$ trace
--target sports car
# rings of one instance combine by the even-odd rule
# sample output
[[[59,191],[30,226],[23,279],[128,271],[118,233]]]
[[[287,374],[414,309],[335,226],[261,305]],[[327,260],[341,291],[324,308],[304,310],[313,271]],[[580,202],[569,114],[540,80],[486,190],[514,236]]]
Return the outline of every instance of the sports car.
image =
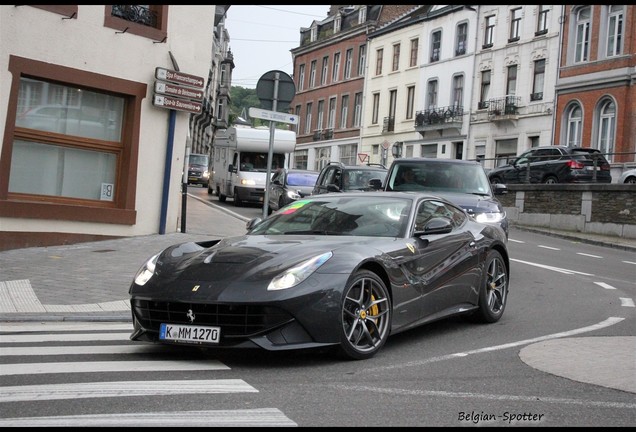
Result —
[[[129,289],[134,329],[129,339],[170,344],[197,344],[207,347],[258,348],[269,350],[332,348],[344,358],[358,360],[370,358],[381,350],[389,336],[420,325],[459,314],[486,323],[496,322],[502,317],[507,302],[510,274],[506,234],[498,225],[476,222],[460,207],[443,198],[421,192],[351,192],[317,195],[295,201],[262,220],[251,219],[244,235],[203,242],[187,242],[171,246],[150,258],[138,271]]]

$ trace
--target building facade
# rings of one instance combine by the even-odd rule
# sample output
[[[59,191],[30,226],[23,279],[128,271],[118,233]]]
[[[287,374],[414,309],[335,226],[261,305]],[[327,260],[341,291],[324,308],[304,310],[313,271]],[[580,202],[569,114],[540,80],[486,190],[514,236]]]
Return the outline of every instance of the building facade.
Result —
[[[155,99],[155,83],[166,77],[158,71],[177,71],[188,76],[188,83],[203,88],[212,63],[213,28],[220,16],[216,6],[130,5],[17,5],[0,7],[0,92],[5,96],[0,107],[0,123],[3,139],[0,149],[0,249],[58,244],[177,231],[179,227],[182,173],[192,111],[197,104],[188,98],[174,109],[158,104],[168,99]]]
[[[571,5],[564,8],[562,30],[562,45],[556,89],[554,143],[572,146],[594,147],[600,149],[611,163],[613,179],[617,178],[624,167],[634,166],[636,147],[636,5]]]

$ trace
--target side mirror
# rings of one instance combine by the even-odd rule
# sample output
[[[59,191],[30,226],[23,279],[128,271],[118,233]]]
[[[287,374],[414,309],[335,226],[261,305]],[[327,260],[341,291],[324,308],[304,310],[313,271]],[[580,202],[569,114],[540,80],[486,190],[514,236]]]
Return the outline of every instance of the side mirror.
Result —
[[[500,195],[507,194],[508,192],[508,190],[507,185],[499,183],[495,184],[493,184],[491,185],[493,190],[494,195]]]
[[[229,164],[228,167],[228,172],[235,172],[234,167],[232,164]]]
[[[451,221],[447,218],[440,217],[436,217],[429,220],[424,227],[423,231],[416,231],[414,234],[417,236],[421,235],[440,234],[450,233],[452,230],[452,226]]]
[[[377,190],[383,189],[382,188],[382,183],[381,179],[375,178],[369,180],[369,185],[372,189]]]
[[[252,229],[261,222],[262,222],[262,219],[258,217],[257,217],[250,219],[246,224],[246,228],[249,232]]]

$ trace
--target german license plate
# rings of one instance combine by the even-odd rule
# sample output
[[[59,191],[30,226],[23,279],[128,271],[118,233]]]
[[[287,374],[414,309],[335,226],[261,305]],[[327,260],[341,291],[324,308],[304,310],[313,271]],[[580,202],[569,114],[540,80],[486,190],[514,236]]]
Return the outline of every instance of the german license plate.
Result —
[[[159,338],[161,340],[192,343],[218,343],[220,338],[221,331],[220,327],[196,326],[190,325],[183,325],[162,323],[160,327]]]

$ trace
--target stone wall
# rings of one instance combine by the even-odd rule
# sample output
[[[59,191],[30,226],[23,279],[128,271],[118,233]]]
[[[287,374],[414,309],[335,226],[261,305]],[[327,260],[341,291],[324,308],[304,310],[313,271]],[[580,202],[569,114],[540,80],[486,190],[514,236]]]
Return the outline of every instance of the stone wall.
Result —
[[[498,196],[507,213],[512,224],[550,228],[562,230],[600,234],[636,239],[636,185],[632,184],[516,184],[508,186],[508,194]]]

